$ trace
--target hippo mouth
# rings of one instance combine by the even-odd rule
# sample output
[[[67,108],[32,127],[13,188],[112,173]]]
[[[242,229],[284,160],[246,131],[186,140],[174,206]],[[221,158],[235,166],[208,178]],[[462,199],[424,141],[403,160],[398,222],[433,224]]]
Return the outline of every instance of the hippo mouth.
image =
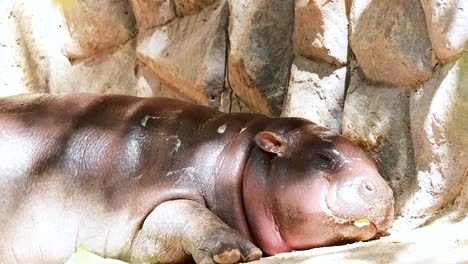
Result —
[[[379,207],[371,206],[365,207],[363,205],[361,210],[348,210],[348,208],[356,204],[349,202],[340,206],[333,206],[333,203],[340,203],[336,197],[337,190],[336,185],[329,189],[327,195],[323,197],[324,201],[324,207],[323,205],[324,213],[335,223],[348,228],[346,229],[353,229],[351,236],[355,237],[359,240],[368,240],[379,235],[386,234],[386,230],[391,226],[391,219],[393,219],[393,201],[387,202],[381,202]]]
[[[367,241],[381,236],[387,234],[385,231],[387,229],[381,227],[375,220],[364,218],[354,217],[352,218],[344,217],[339,214],[332,211],[325,200],[326,206],[324,212],[326,218],[327,226],[330,227],[330,232],[335,235],[334,239],[330,241],[330,245],[341,245],[355,242],[360,241]]]

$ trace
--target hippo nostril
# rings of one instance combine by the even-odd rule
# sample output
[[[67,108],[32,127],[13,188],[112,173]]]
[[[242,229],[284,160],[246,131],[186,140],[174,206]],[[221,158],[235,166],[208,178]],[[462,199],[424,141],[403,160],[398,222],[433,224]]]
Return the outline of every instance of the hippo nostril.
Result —
[[[375,187],[374,185],[370,183],[366,183],[365,186],[365,188],[369,191],[374,191]]]
[[[374,192],[375,190],[375,185],[373,183],[369,182],[364,182],[363,185],[365,191],[370,192]]]

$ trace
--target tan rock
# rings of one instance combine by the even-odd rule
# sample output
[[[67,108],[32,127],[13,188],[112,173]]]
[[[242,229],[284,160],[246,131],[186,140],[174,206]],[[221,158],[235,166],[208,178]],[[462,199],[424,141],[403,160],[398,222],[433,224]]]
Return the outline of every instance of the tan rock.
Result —
[[[332,1],[326,0],[298,0],[295,4],[295,8],[294,31],[293,42],[296,53],[311,59],[315,59],[337,65],[342,65],[347,62],[348,38],[348,21],[346,13],[345,1],[341,0],[336,0]]]
[[[0,35],[0,96],[12,95],[20,93],[41,92],[47,92],[49,89],[50,78],[58,71],[62,71],[63,67],[69,65],[68,61],[62,54],[60,50],[64,42],[67,33],[63,26],[63,19],[60,10],[52,5],[50,1],[43,2],[32,0],[7,0],[0,3],[0,28],[2,33]]]
[[[98,54],[107,52],[111,52],[134,37],[134,27],[135,21],[130,7],[128,1],[94,0],[76,0],[74,1],[66,1],[68,5],[62,7],[63,13],[70,36],[70,41],[66,44],[65,53],[70,60],[83,59],[89,58]]]
[[[174,5],[177,15],[177,16],[181,17],[192,14],[200,12],[200,11],[209,6],[215,2],[219,2],[219,0],[173,0]]]
[[[316,123],[327,127],[336,132],[341,133],[341,127],[345,88],[346,66],[338,69],[328,64],[313,62],[298,56],[293,62],[291,70],[289,86],[285,100],[282,116],[306,118]]]
[[[347,93],[343,113],[342,134],[360,146],[374,157],[378,163],[381,169],[382,175],[389,183],[393,190],[396,199],[395,210],[397,216],[400,208],[407,198],[412,187],[412,180],[414,177],[414,161],[413,157],[411,136],[409,126],[409,91],[404,88],[381,86],[376,86],[366,83],[360,69],[354,69],[351,73],[351,79]]]
[[[468,1],[464,0],[421,0],[426,16],[426,20],[433,49],[437,57],[441,62],[446,63],[457,56],[463,51],[468,52]]]
[[[463,215],[463,212],[465,216],[468,215],[468,171],[465,167],[464,177],[464,181],[463,179],[460,181],[464,182],[460,196],[456,199],[455,204],[457,211],[461,212]]]
[[[350,44],[360,67],[370,81],[404,87],[415,86],[425,81],[431,76],[432,68],[432,61],[431,46],[427,31],[424,13],[419,0],[408,0],[404,1],[396,0],[380,1],[374,0],[353,1],[351,9],[350,20],[351,29]]]
[[[405,208],[405,213],[410,216],[419,218],[432,215],[437,211],[453,201],[460,194],[463,184],[467,179],[468,151],[468,55],[464,55],[458,61],[437,68],[432,79],[411,93],[411,127],[416,163],[416,174],[414,193]]]
[[[175,12],[170,0],[131,0],[130,2],[132,7],[133,13],[135,17],[137,26],[140,31],[164,24],[175,17]]]
[[[92,62],[79,62],[72,65],[68,65],[60,70],[57,69],[57,65],[50,65],[57,70],[50,76],[49,83],[49,93],[56,93],[88,92],[99,93],[112,93],[134,95],[139,95],[136,89],[136,78],[135,74],[136,60],[134,47],[134,43],[130,42],[112,53],[109,53]]]
[[[7,5],[0,5],[0,23],[6,34],[0,34],[0,52],[1,62],[0,95],[8,95],[31,92],[69,93],[76,92],[116,93],[147,96],[152,95],[147,91],[143,90],[136,86],[135,68],[136,64],[135,45],[131,40],[116,49],[84,61],[78,61],[72,64],[62,53],[61,49],[66,42],[68,33],[66,29],[60,8],[54,6],[49,2],[42,2],[34,0],[13,1]]]
[[[185,97],[181,94],[177,93],[178,92],[170,88],[165,85],[159,80],[155,78],[151,71],[152,70],[147,69],[143,66],[139,66],[137,74],[137,94],[140,96],[145,96],[149,97],[151,96],[172,98],[184,101],[193,102],[190,98]]]
[[[275,1],[255,1],[238,0],[230,2],[230,9],[231,13],[229,27],[229,33],[230,45],[228,61],[228,80],[231,87],[239,97],[252,111],[276,115],[280,114],[286,88],[288,84],[289,69],[293,57],[291,41],[293,28],[293,14],[294,4],[293,0]]]
[[[228,15],[227,2],[223,1],[205,9],[200,13],[184,17],[150,31],[139,37],[137,48],[137,56],[140,62],[146,66],[163,84],[176,90],[176,92],[200,104],[207,105],[218,108],[224,87],[226,44],[225,31]]]

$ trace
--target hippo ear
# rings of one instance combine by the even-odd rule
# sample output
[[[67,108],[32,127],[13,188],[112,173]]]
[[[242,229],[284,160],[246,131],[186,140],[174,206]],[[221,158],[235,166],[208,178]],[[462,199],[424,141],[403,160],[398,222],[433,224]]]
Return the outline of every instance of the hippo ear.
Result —
[[[286,143],[284,139],[283,139],[278,135],[274,133],[265,131],[256,134],[255,139],[256,144],[265,151],[267,152],[274,153],[280,156],[282,156],[284,153],[286,147]]]

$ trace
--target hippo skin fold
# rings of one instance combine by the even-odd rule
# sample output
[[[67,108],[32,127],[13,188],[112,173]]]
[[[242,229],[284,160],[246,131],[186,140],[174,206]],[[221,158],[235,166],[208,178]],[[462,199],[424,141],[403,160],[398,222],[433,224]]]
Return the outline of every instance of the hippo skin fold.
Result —
[[[238,263],[259,259],[263,252],[268,255],[358,240],[368,240],[385,232],[393,221],[393,193],[380,174],[376,162],[366,153],[343,137],[307,120],[298,118],[274,118],[259,114],[224,113],[202,106],[165,98],[142,98],[119,95],[72,94],[68,95],[34,94],[0,98],[0,260],[4,263],[63,263],[80,247],[105,257],[115,258],[134,263],[185,263],[193,260],[197,263]],[[360,227],[352,224],[359,219],[367,219],[370,224]]]

